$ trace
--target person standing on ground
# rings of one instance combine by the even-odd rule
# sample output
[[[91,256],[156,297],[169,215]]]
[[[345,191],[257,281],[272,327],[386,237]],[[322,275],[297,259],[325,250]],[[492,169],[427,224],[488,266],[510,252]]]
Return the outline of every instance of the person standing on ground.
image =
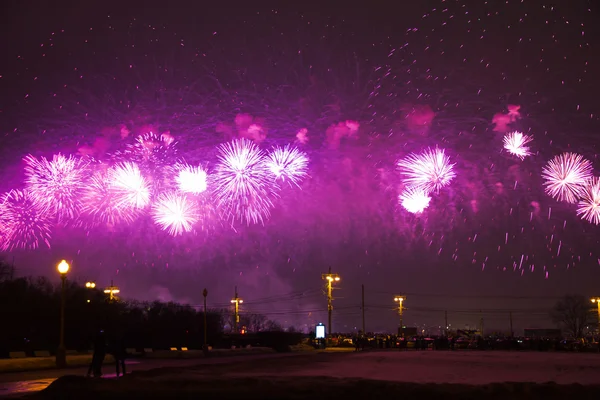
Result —
[[[126,373],[125,361],[127,353],[123,335],[118,334],[113,337],[113,340],[111,346],[111,352],[115,360],[116,370],[116,376],[119,377],[120,371],[121,369],[123,377]]]
[[[94,349],[93,352],[92,361],[89,367],[87,375],[88,377],[92,375],[98,378],[102,376],[102,366],[106,353],[106,338],[103,330],[100,330],[94,339],[93,345]]]

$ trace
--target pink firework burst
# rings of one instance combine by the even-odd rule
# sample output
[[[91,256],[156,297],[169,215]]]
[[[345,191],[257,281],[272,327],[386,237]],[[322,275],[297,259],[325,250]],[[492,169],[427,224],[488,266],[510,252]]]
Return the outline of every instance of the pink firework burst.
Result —
[[[225,219],[233,221],[237,219],[248,224],[253,223],[264,222],[270,215],[270,209],[273,205],[272,198],[275,194],[277,187],[270,176],[270,172],[266,165],[263,152],[252,141],[245,139],[238,139],[224,144],[219,147],[218,163],[214,175],[214,186],[213,190],[217,201],[217,205]]]
[[[173,236],[177,236],[187,232],[191,232],[194,226],[200,219],[198,206],[196,202],[182,194],[174,193],[166,193],[160,195],[152,207],[152,218],[156,224]]]
[[[143,162],[149,162],[161,166],[172,164],[175,160],[177,153],[177,143],[170,134],[162,134],[160,135],[152,131],[151,131],[138,136],[133,144],[128,146],[126,152],[132,160],[142,163]]]
[[[284,147],[276,147],[267,155],[265,163],[267,167],[276,180],[287,181],[292,185],[298,186],[301,181],[307,174],[308,163],[309,161],[308,156],[303,152],[294,147],[287,145]]]
[[[82,214],[81,223],[85,226],[89,227],[102,225],[113,226],[122,223],[131,223],[141,215],[141,209],[136,207],[134,202],[123,199],[124,190],[116,190],[110,173],[104,172],[98,172],[92,176],[82,196]]]
[[[573,153],[564,153],[555,157],[546,164],[542,171],[542,176],[545,180],[544,184],[546,193],[557,200],[574,204],[580,198],[584,195],[586,185],[588,181],[592,176],[592,164],[581,155]]]
[[[437,149],[428,149],[419,154],[411,154],[398,162],[398,166],[402,175],[404,176],[404,183],[408,186],[423,189],[426,193],[437,192],[442,188],[450,183],[455,176],[454,165],[450,161],[444,150],[436,148]]]
[[[399,201],[402,206],[409,212],[417,214],[421,213],[429,206],[431,199],[427,191],[422,188],[417,188],[407,187],[399,196]]]
[[[181,165],[178,165],[174,168],[178,171],[175,180],[179,191],[184,193],[199,194],[204,193],[207,189],[207,180],[208,176],[206,170],[199,166],[193,166],[185,164]]]
[[[24,159],[26,163],[25,171],[26,177],[26,186],[30,195],[36,197],[38,202],[46,209],[57,217],[60,222],[72,220],[79,214],[81,207],[80,197],[87,175],[86,164],[79,159],[72,156],[57,154],[50,160],[43,157],[39,159],[29,155]]]
[[[531,154],[530,148],[526,145],[533,140],[533,137],[522,133],[517,131],[515,131],[506,134],[503,139],[504,147],[508,152],[518,157],[522,160]]]
[[[121,207],[127,207],[141,209],[147,206],[150,201],[150,190],[148,181],[142,174],[137,164],[130,162],[123,162],[112,167],[109,171],[109,177],[111,188],[115,196],[116,206]]]
[[[51,229],[51,214],[45,209],[46,204],[40,202],[38,197],[33,195],[27,191],[17,190],[12,190],[0,197],[0,226],[2,229],[3,242],[0,246],[2,250],[11,250],[19,248],[24,249],[36,249],[44,244],[50,249]]]
[[[578,204],[577,215],[591,223],[598,225],[600,224],[600,178],[594,177],[588,181]]]

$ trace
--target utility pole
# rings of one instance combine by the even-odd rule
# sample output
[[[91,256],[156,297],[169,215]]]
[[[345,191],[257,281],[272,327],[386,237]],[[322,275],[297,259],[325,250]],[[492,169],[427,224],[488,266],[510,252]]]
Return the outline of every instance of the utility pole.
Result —
[[[327,336],[330,336],[333,331],[332,328],[332,312],[333,308],[332,304],[333,298],[332,293],[333,287],[333,283],[340,281],[340,276],[337,274],[331,272],[331,266],[327,272],[329,273],[322,274],[322,279],[327,281],[327,289],[328,311],[328,319]]]
[[[512,312],[509,312],[510,324],[510,336],[513,337],[514,337],[513,323],[513,319]]]
[[[398,303],[398,311],[400,322],[400,328],[401,336],[404,337],[403,324],[403,311],[404,309],[403,304],[406,298],[405,296],[400,295],[394,297],[394,301]]]
[[[114,286],[112,279],[109,287],[105,288],[104,293],[107,294],[108,294],[109,300],[109,302],[114,302],[112,301],[118,300],[116,294],[118,294],[120,293],[120,289],[118,287]]]
[[[239,305],[243,303],[243,300],[239,298],[237,290],[237,285],[235,288],[235,296],[231,301],[232,304],[234,304],[234,333],[238,333],[239,313]]]
[[[448,314],[447,310],[444,312],[445,316],[445,330],[444,330],[446,337],[448,334]]]
[[[366,334],[365,325],[365,298],[364,283],[362,286],[362,331],[363,335]]]
[[[481,314],[480,321],[480,334],[482,338],[484,335],[484,320],[482,312],[482,310],[480,310],[480,316]]]
[[[204,288],[203,293],[204,304],[203,321],[203,328],[204,332],[203,339],[203,348],[204,352],[207,352],[208,348],[207,343],[207,298],[208,292],[206,288]]]

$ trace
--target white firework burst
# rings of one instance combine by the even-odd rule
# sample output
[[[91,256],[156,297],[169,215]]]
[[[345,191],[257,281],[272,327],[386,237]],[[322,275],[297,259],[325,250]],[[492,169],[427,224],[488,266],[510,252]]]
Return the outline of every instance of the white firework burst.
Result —
[[[546,193],[557,200],[574,204],[583,196],[587,182],[592,176],[592,165],[590,161],[583,158],[583,156],[575,153],[564,153],[555,157],[546,164],[542,171],[542,176],[545,180],[544,184]]]
[[[452,181],[455,176],[454,167],[455,164],[451,163],[444,150],[436,148],[437,149],[428,149],[419,154],[411,154],[398,162],[399,171],[404,177],[404,183],[408,186],[423,189],[426,193],[437,192]]]
[[[408,211],[412,213],[418,214],[423,212],[430,204],[431,198],[425,190],[421,188],[415,188],[407,187],[399,196],[399,201],[402,206]]]
[[[292,185],[298,186],[301,181],[307,174],[308,163],[309,161],[308,156],[303,152],[294,147],[287,145],[284,147],[276,147],[267,155],[265,164],[276,180],[287,181]]]
[[[526,145],[533,140],[533,136],[525,135],[521,132],[515,131],[506,134],[503,139],[504,147],[508,152],[518,157],[522,160],[527,156],[531,155],[530,147]]]
[[[577,215],[591,223],[598,225],[600,224],[600,178],[594,177],[588,181],[582,196],[578,204]]]
[[[190,199],[183,194],[175,193],[167,193],[160,195],[152,207],[152,218],[156,224],[173,236],[177,236],[193,230],[194,226],[200,219],[198,204],[194,201]]]

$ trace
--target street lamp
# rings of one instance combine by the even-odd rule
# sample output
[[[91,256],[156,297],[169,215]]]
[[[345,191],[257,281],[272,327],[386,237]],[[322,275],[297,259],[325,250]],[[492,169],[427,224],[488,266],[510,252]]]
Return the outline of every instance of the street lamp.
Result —
[[[237,285],[235,288],[235,296],[231,301],[232,304],[234,304],[234,333],[238,334],[238,324],[240,319],[239,316],[239,305],[243,303],[243,300],[239,298],[237,290]]]
[[[404,336],[403,325],[403,312],[404,306],[403,308],[403,303],[405,300],[405,296],[396,296],[395,298],[394,296],[394,301],[398,303],[398,311],[400,319],[400,330],[402,337]]]
[[[595,297],[597,298],[591,298],[591,302],[597,304],[598,323],[598,337],[599,337],[598,341],[600,342],[600,297]],[[600,350],[600,343],[599,345],[599,352]]]
[[[333,286],[333,282],[339,282],[341,279],[339,275],[331,272],[331,268],[329,268],[328,273],[322,274],[322,279],[327,281],[327,290],[328,312],[328,320],[327,335],[330,339],[333,331],[332,328],[332,312],[333,308],[332,304],[333,298],[332,294]]]
[[[109,300],[111,302],[117,300],[117,298],[116,294],[118,294],[120,293],[120,289],[118,287],[114,286],[112,279],[111,281],[111,285],[108,287],[104,289],[104,293],[107,294],[108,294]]]
[[[86,285],[86,288],[90,289],[94,289],[96,286],[95,282],[86,282],[85,287]]]
[[[64,259],[58,264],[57,269],[60,274],[61,278],[61,298],[60,321],[60,333],[59,346],[56,353],[56,360],[55,360],[57,368],[63,368],[67,366],[66,359],[66,352],[64,340],[65,320],[65,304],[66,298],[65,294],[66,290],[66,279],[70,266]]]

